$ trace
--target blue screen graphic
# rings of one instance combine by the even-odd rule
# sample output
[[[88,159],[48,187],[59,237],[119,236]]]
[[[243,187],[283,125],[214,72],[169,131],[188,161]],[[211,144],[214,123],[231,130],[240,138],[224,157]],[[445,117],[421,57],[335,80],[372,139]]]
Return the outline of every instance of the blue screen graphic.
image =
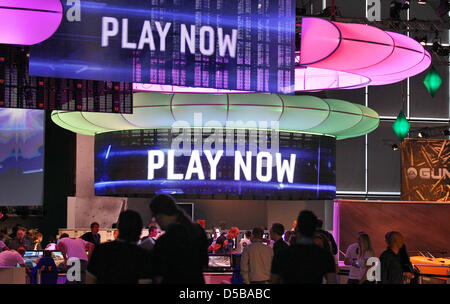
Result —
[[[203,195],[242,195],[247,198],[290,199],[333,199],[336,193],[335,172],[335,138],[297,133],[296,137],[287,141],[280,141],[279,153],[282,161],[290,164],[292,155],[295,159],[290,180],[287,171],[280,173],[274,157],[269,180],[262,181],[258,173],[257,154],[249,158],[250,168],[247,176],[241,166],[238,180],[236,176],[235,169],[237,165],[235,153],[224,153],[219,157],[217,153],[211,157],[217,157],[216,170],[212,170],[212,161],[205,155],[212,150],[198,150],[200,162],[196,172],[192,173],[193,155],[173,156],[171,169],[169,151],[175,152],[171,146],[171,136],[167,133],[158,134],[158,130],[149,133],[144,131],[124,131],[112,132],[96,135],[95,142],[95,195],[130,196],[150,196],[161,193],[199,197]],[[262,164],[260,173],[267,178],[269,169]],[[159,153],[161,157],[150,157],[148,152]],[[244,151],[243,160],[248,160]],[[180,179],[172,179],[174,174]]]
[[[178,86],[199,87],[289,94],[294,93],[295,13],[295,0],[254,0],[250,1],[232,0],[131,0],[84,1],[77,8],[73,1],[63,1],[64,11],[62,23],[56,33],[46,41],[31,47],[30,60],[30,75],[49,77],[174,85]]]
[[[38,110],[14,109],[0,109],[0,205],[5,206],[31,206],[42,205],[43,199],[43,175],[44,153],[44,111]]]

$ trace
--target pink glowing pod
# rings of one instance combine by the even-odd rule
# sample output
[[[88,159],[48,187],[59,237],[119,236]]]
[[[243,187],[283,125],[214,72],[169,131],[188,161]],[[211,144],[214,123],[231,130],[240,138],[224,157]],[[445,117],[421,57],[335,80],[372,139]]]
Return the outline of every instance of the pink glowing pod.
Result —
[[[43,1],[31,0],[0,0],[0,44],[32,45],[43,41],[51,37],[57,30],[61,22],[63,14],[63,8],[60,0],[47,0]]]
[[[380,29],[368,25],[347,23],[333,22],[318,18],[309,18],[302,18],[301,49],[300,65],[337,70],[350,70],[366,68],[380,63],[392,53],[394,48],[394,41],[390,36]],[[314,31],[308,29],[312,27]],[[333,26],[336,30],[331,30]]]
[[[359,24],[333,22],[319,18],[303,17],[302,22],[301,50],[300,57],[296,61],[302,69],[306,69],[298,74],[296,69],[296,89],[308,91],[324,89],[334,89],[339,88],[344,89],[364,87],[368,85],[384,85],[397,82],[416,75],[427,69],[431,63],[431,57],[421,44],[407,36],[392,32],[386,32],[371,26]],[[312,68],[323,70],[322,72],[308,72]]]

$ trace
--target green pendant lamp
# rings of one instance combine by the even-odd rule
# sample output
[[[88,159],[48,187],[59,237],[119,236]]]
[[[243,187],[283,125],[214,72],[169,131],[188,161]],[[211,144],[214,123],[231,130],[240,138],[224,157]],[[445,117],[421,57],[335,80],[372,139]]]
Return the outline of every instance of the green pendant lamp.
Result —
[[[428,91],[431,95],[433,97],[438,90],[442,84],[442,79],[434,67],[432,66],[429,71],[424,80],[424,83]]]
[[[410,124],[406,118],[402,110],[400,112],[394,124],[393,125],[393,129],[399,140],[402,142],[403,140],[407,135],[410,129]]]

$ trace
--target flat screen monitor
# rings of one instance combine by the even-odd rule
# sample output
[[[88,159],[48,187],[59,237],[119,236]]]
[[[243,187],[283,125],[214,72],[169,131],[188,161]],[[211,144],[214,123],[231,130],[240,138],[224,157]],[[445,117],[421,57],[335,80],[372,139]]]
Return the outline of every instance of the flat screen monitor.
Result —
[[[217,268],[223,269],[224,268],[230,268],[232,267],[231,256],[229,255],[210,255],[209,258],[208,268],[212,269]]]
[[[52,251],[52,258],[54,259],[56,266],[58,266],[62,263],[64,262],[64,258],[62,252],[60,251]]]
[[[39,258],[41,258],[43,255],[43,251],[26,251],[24,256],[23,258],[26,266],[30,268],[35,267]]]

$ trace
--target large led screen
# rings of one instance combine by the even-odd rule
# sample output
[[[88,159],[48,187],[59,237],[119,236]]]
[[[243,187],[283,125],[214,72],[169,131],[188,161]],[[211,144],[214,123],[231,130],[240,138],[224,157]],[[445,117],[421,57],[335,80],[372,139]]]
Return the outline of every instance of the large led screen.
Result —
[[[295,0],[255,0],[249,1],[231,0],[92,0],[88,1],[62,1],[64,13],[62,22],[56,33],[50,39],[31,47],[30,62],[30,75],[37,76],[141,83],[264,92],[294,93],[295,15]]]
[[[5,206],[31,206],[42,205],[43,199],[43,181],[44,149],[44,111],[38,110],[14,109],[0,109],[0,205]]]
[[[214,133],[197,135],[194,130],[186,135],[181,132],[175,133],[170,130],[131,130],[103,133],[95,136],[95,195],[128,196],[151,196],[155,194],[162,193],[192,197],[204,197],[204,195],[225,195],[242,196],[248,199],[333,199],[336,193],[335,174],[335,138],[309,134],[268,132],[254,136],[247,130],[229,130],[221,135]]]

